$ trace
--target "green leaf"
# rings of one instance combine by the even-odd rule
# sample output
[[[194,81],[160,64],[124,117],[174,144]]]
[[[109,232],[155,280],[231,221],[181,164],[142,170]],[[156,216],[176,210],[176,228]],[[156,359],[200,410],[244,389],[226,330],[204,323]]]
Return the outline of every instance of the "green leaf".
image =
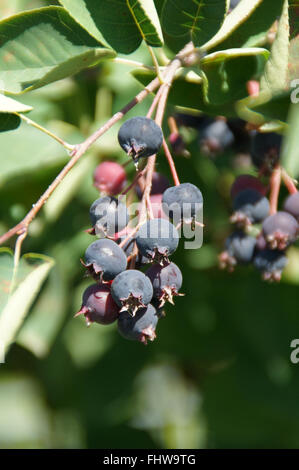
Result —
[[[288,118],[289,126],[286,133],[286,137],[284,140],[282,152],[281,163],[287,172],[294,178],[299,178],[299,160],[298,155],[299,139],[299,135],[298,131],[299,127],[299,103],[290,105],[289,120]]]
[[[183,4],[178,0],[166,0],[162,12],[162,24],[163,28],[168,35],[176,38],[187,37],[194,42],[195,46],[201,46],[212,38],[216,34],[223,22],[227,12],[228,4],[226,0],[197,0],[184,0]]]
[[[54,264],[54,260],[44,255],[32,254],[26,254],[20,261],[16,277],[16,288],[8,298],[7,302],[0,315],[0,342],[4,347],[6,352],[14,340],[35,298],[39,292],[43,283]],[[7,269],[7,255],[6,253],[4,264],[4,269],[6,268],[7,275],[5,279],[8,290],[12,278],[10,269]]]
[[[234,47],[250,47],[258,45],[264,40],[269,29],[277,18],[281,13],[284,0],[241,0],[237,6],[226,18],[222,26],[212,39],[203,46],[206,50],[211,50],[228,49]]]
[[[239,49],[231,49],[212,53],[203,58],[201,62],[201,68],[207,79],[206,101],[214,105],[219,105],[237,100],[247,96],[246,84],[256,73],[260,65],[260,61],[266,62],[270,52],[261,48],[241,48]]]
[[[233,49],[225,51],[220,51],[206,56],[201,62],[201,68],[202,76],[192,71],[184,72],[176,77],[170,90],[169,97],[169,102],[175,105],[198,110],[211,115],[224,115],[228,117],[232,117],[236,116],[236,112],[234,108],[235,101],[248,96],[246,82],[254,76],[261,60],[265,62],[269,53],[267,50],[259,48],[243,49]],[[138,69],[132,72],[133,76],[145,86],[154,76],[153,73]]]
[[[49,167],[67,162],[69,158],[62,146],[42,132],[24,123],[14,132],[8,132],[1,135],[1,150],[6,157],[1,160],[0,183],[2,184],[6,181],[19,175],[25,176],[28,173],[42,170]],[[63,139],[71,143],[75,143],[82,140],[82,136],[74,126],[67,126],[60,122],[56,122],[56,127],[53,125],[48,125],[49,129],[54,131]],[[0,114],[0,123],[1,121],[1,112]]]
[[[285,0],[284,3],[282,13],[278,24],[278,28],[276,36],[271,48],[271,54],[266,66],[260,82],[261,88],[261,92],[276,93],[285,89],[288,87],[288,74],[289,52],[289,23],[288,4],[288,0]]]
[[[153,0],[126,0],[127,4],[136,23],[140,31],[141,36],[149,46],[155,47],[159,47],[163,46],[163,37],[160,23],[158,15],[156,10],[155,5]]]
[[[139,30],[125,0],[59,0],[73,18],[95,38],[104,45],[108,44],[115,50],[122,53],[129,54],[138,48],[142,40]]]
[[[40,87],[76,73],[82,69],[95,64],[104,59],[114,57],[115,52],[103,47],[73,20],[62,7],[46,7],[40,9],[28,11],[8,18],[0,22],[0,60],[1,64],[0,77],[0,88],[11,93],[19,93]]]
[[[20,124],[21,120],[18,116],[11,113],[20,112],[27,112],[33,109],[31,106],[28,106],[17,101],[2,94],[0,94],[0,132],[17,129]]]
[[[263,100],[261,96],[251,100],[250,109],[255,112],[259,113],[263,116],[265,120],[276,120],[286,122],[288,117],[289,110],[291,101],[290,100],[290,91],[280,93],[272,95],[270,100]]]
[[[4,113],[0,112],[0,132],[5,132],[10,130],[14,130],[18,128],[21,122],[21,119],[16,115],[8,113]]]
[[[30,111],[33,109],[32,107],[19,102],[13,99],[2,94],[0,94],[0,113],[14,113],[16,112],[21,113]]]
[[[17,337],[17,343],[29,350],[39,358],[44,357],[49,353],[52,345],[65,319],[67,312],[68,292],[67,285],[63,276],[56,265],[49,276],[47,283],[29,315],[25,321]]]

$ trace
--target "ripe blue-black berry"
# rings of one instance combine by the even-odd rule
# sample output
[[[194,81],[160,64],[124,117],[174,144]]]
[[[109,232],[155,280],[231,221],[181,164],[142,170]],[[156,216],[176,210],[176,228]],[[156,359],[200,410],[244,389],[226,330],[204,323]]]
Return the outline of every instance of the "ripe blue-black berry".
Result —
[[[122,271],[114,280],[111,287],[111,293],[116,303],[121,307],[121,311],[128,311],[133,317],[139,309],[147,306],[151,301],[153,294],[153,287],[148,277],[140,271],[135,270]]]
[[[144,117],[133,117],[124,123],[119,130],[118,137],[119,144],[128,155],[132,156],[133,160],[136,161],[141,157],[148,157],[157,153],[161,146],[163,141],[163,134],[161,128],[152,119]]]
[[[295,241],[298,235],[299,231],[299,226],[297,221],[292,215],[287,212],[280,211],[272,215],[271,215],[264,220],[262,227],[264,236],[267,242],[268,246],[272,249],[284,250],[287,246]]]
[[[298,222],[299,220],[299,192],[296,192],[296,193],[289,195],[285,201],[284,203],[283,210],[289,213],[297,219]]]
[[[132,340],[139,341],[146,345],[148,340],[152,341],[157,337],[155,332],[158,320],[157,310],[150,304],[145,308],[139,310],[133,318],[128,312],[124,312],[120,314],[118,321],[118,330],[121,335],[126,339]]]
[[[246,189],[239,192],[233,201],[233,207],[234,213],[231,217],[231,222],[236,223],[240,225],[248,225],[252,223],[256,223],[260,222],[268,216],[269,212],[269,200],[258,191],[254,189]]]
[[[118,318],[119,311],[119,307],[114,301],[110,292],[110,288],[106,285],[100,284],[95,284],[90,286],[84,291],[81,309],[79,311],[75,316],[82,314],[85,316],[87,324],[88,325],[93,322],[105,325],[112,323]]]
[[[184,295],[178,293],[182,285],[182,274],[179,268],[175,263],[172,262],[164,267],[156,264],[151,266],[146,272],[146,274],[152,282],[154,292],[153,297],[159,301],[159,308],[163,306],[167,300],[169,303],[174,304],[173,300],[173,296]]]
[[[238,176],[235,180],[231,187],[231,198],[233,199],[242,191],[248,189],[256,190],[265,196],[267,192],[267,188],[261,183],[259,179],[253,176],[245,174],[241,174],[243,175]]]
[[[222,152],[233,144],[234,140],[234,136],[227,124],[224,120],[220,119],[206,124],[205,126],[201,128],[200,139],[200,148],[203,153],[209,155],[214,155],[218,153]]]
[[[87,249],[85,253],[85,266],[92,275],[104,281],[109,281],[115,278],[120,273],[126,269],[127,263],[127,259],[124,252],[114,241],[107,239],[101,239],[92,243]]]
[[[168,180],[165,175],[162,174],[154,171],[152,179],[152,184],[151,188],[150,195],[162,194],[170,185]],[[142,192],[139,186],[136,187],[136,192],[140,200],[142,197]]]
[[[129,221],[129,214],[126,205],[115,198],[110,196],[105,196],[94,201],[90,208],[90,218],[96,234],[100,236],[111,236],[120,231],[126,227]]]
[[[279,160],[281,147],[282,139],[281,135],[273,132],[269,133],[263,133],[253,132],[252,136],[251,149],[251,156],[253,164],[259,169],[266,171],[266,172],[272,170]]]
[[[203,203],[203,199],[201,191],[194,185],[190,183],[183,183],[169,188],[164,192],[162,200],[164,213],[175,220],[175,224],[182,220],[186,221],[195,217],[199,213],[202,208]]]
[[[274,281],[278,282],[280,280],[282,272],[286,265],[288,261],[287,257],[283,251],[266,249],[261,251],[258,251],[254,258],[253,263],[256,268],[262,273],[262,279],[269,281]]]
[[[97,166],[94,172],[93,179],[95,187],[101,192],[111,196],[115,195],[120,193],[124,187],[126,183],[126,174],[123,166],[116,162],[110,161],[104,161]]]
[[[168,257],[177,249],[179,241],[179,234],[175,227],[166,219],[157,218],[149,220],[141,226],[138,232],[137,231],[136,241],[138,248],[141,254],[152,260],[154,260],[162,264],[168,261]]]
[[[220,268],[225,269],[226,267],[229,271],[233,271],[234,267],[238,264],[249,264],[253,257],[256,244],[256,240],[253,236],[248,235],[241,231],[237,231],[230,235],[227,239],[225,243],[226,250],[219,255]]]

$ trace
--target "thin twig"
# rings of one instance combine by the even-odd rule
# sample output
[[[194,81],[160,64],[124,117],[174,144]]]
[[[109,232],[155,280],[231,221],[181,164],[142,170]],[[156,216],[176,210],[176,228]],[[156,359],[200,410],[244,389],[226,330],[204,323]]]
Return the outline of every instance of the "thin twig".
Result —
[[[175,185],[180,185],[180,181],[177,173],[174,161],[168,146],[164,138],[163,140],[163,147],[165,155],[168,161],[169,165],[172,175]]]
[[[269,212],[271,216],[277,212],[279,194],[280,190],[281,180],[281,169],[279,165],[277,165],[272,172],[270,180],[270,197],[269,195],[270,208]]]
[[[292,194],[296,193],[298,190],[296,186],[295,182],[289,175],[286,171],[286,170],[282,168],[281,171],[282,179],[289,193]]]
[[[59,143],[66,149],[69,151],[73,151],[75,146],[68,143],[63,140],[50,131],[21,113],[14,113],[18,116],[24,121],[31,126],[36,128],[55,140]]]

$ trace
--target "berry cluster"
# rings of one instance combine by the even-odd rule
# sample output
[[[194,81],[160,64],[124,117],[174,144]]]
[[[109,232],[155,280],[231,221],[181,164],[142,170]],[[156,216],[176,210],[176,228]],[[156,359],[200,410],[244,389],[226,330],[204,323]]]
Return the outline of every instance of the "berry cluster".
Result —
[[[81,309],[76,315],[84,314],[88,325],[93,322],[105,325],[117,321],[119,333],[127,339],[140,341],[145,344],[155,339],[158,319],[164,316],[163,306],[167,302],[173,303],[173,297],[181,295],[179,291],[182,285],[182,274],[178,266],[168,258],[176,251],[179,243],[179,229],[184,223],[191,226],[202,225],[195,219],[202,207],[203,201],[201,192],[197,187],[189,183],[178,184],[171,187],[165,175],[153,172],[151,176],[151,190],[146,192],[147,181],[144,177],[144,170],[140,171],[127,189],[123,189],[126,183],[126,174],[122,166],[114,162],[103,162],[94,171],[94,184],[101,192],[101,196],[90,206],[90,218],[92,227],[88,232],[93,235],[97,235],[98,239],[89,245],[81,262],[95,282],[84,291]],[[152,120],[145,117],[137,117],[128,120],[121,127],[118,134],[118,139],[121,146],[137,165],[140,158],[146,158],[157,153],[163,142],[162,129]],[[133,188],[139,200],[137,226],[133,226],[127,206],[124,202],[124,196]]]
[[[225,251],[220,254],[219,259],[220,267],[232,271],[237,264],[247,264],[252,263],[262,274],[263,280],[279,281],[283,270],[287,264],[286,249],[299,237],[299,194],[292,179],[288,176],[281,166],[279,161],[281,144],[282,139],[280,135],[273,133],[262,134],[255,131],[250,133],[251,145],[251,158],[254,165],[259,171],[259,178],[251,175],[242,175],[236,178],[231,188],[231,195],[233,211],[230,220],[236,227],[235,231],[228,237],[225,243]],[[278,203],[281,180],[283,180],[290,194],[284,202],[282,210],[278,210]],[[269,184],[266,186],[261,182],[260,177],[269,177]],[[269,191],[269,200],[266,196]]]

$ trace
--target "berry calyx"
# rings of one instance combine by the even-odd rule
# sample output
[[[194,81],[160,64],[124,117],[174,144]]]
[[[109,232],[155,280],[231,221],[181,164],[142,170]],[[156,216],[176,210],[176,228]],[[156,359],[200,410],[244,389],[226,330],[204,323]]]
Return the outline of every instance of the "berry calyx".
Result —
[[[112,196],[116,195],[120,193],[124,187],[126,183],[126,173],[122,165],[112,161],[104,161],[97,166],[94,172],[93,177],[94,186],[102,193],[106,195]]]
[[[282,272],[286,265],[287,265],[288,259],[283,251],[266,249],[261,251],[258,251],[254,258],[253,263],[256,268],[261,271],[263,280],[270,281],[279,282],[281,278]]]
[[[161,308],[167,301],[174,305],[173,296],[181,296],[185,295],[178,292],[182,285],[182,274],[179,268],[175,263],[172,262],[165,266],[156,265],[152,265],[146,272],[146,274],[152,282],[153,288],[153,297],[159,301],[158,307]]]
[[[298,235],[299,231],[299,225],[296,219],[292,215],[287,212],[282,211],[278,211],[278,212],[270,216],[265,219],[262,226],[263,234],[265,238],[269,248],[273,249],[284,250],[287,246],[295,241]]]
[[[153,294],[153,287],[148,277],[140,271],[131,269],[123,272],[116,276],[111,286],[111,293],[114,300],[121,309],[120,311],[128,311],[130,315],[134,316],[139,309],[147,306],[151,301]]]
[[[160,218],[152,219],[143,224],[138,231],[136,237],[136,242],[139,250],[142,255],[148,258],[152,261],[156,261],[162,265],[169,263],[168,257],[177,249],[179,241],[179,235],[177,229],[168,220]]]
[[[236,224],[240,226],[246,226],[251,224],[260,222],[268,216],[270,207],[269,206],[269,200],[258,191],[254,189],[246,189],[239,192],[236,196],[233,201],[233,208],[234,212],[230,219],[231,222]]]
[[[158,317],[157,312],[153,305],[149,304],[146,308],[139,310],[133,318],[128,312],[124,312],[120,314],[118,321],[118,330],[121,335],[126,339],[133,340],[141,342],[146,345],[148,340],[152,341],[157,337],[155,332],[158,321]]]
[[[120,128],[118,134],[118,140],[120,145],[126,153],[132,157],[135,163],[140,157],[148,157],[157,153],[162,145],[163,139],[163,134],[161,128],[151,118],[143,117],[134,117],[126,121]]]
[[[109,239],[101,239],[92,243],[86,250],[83,264],[94,278],[101,281],[110,281],[116,277],[120,273],[126,269],[127,265],[127,259],[123,250],[113,241]]]
[[[114,301],[110,292],[110,288],[106,285],[100,284],[95,284],[90,286],[84,291],[83,296],[81,308],[75,316],[82,314],[84,315],[88,326],[94,322],[104,325],[112,324],[118,318],[119,312],[119,307]]]

